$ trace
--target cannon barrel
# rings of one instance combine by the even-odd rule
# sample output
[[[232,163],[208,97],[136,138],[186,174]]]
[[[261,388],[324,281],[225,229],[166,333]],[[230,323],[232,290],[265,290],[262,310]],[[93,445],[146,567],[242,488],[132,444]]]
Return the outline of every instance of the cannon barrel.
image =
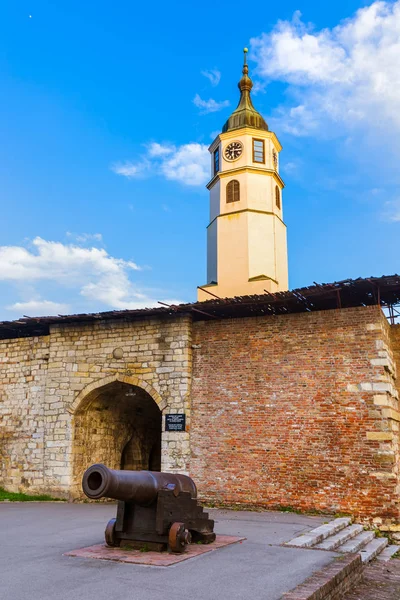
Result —
[[[197,498],[197,489],[195,483],[190,477],[180,474],[145,471],[113,470],[102,464],[94,464],[87,469],[83,476],[82,485],[84,493],[91,499],[109,498],[133,503],[144,506],[150,505],[157,497],[158,492],[162,490],[171,490],[176,497],[180,492],[189,492],[192,498]]]

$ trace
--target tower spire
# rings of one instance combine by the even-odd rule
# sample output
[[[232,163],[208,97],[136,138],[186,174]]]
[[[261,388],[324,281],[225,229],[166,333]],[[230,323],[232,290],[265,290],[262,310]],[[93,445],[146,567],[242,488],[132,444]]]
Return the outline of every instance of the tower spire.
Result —
[[[256,129],[260,129],[268,131],[268,126],[261,114],[254,108],[251,97],[251,90],[254,84],[248,74],[249,71],[247,61],[248,48],[244,48],[244,62],[242,72],[242,77],[238,84],[239,89],[241,93],[239,102],[237,107],[226,122],[223,128],[223,133],[234,129],[238,129],[244,127],[251,127]]]
[[[284,183],[279,174],[279,163],[278,154],[282,148],[276,135],[269,130],[266,122],[253,106],[251,98],[252,83],[247,62],[248,51],[245,47],[239,84],[240,96],[239,103],[224,126],[223,132],[216,136],[209,149],[212,159],[211,179],[207,185],[210,195],[210,222],[207,228],[207,283],[198,288],[198,301],[209,300],[211,296],[222,298],[231,298],[238,296],[278,292],[288,289],[288,277],[286,229],[283,219],[282,194]]]

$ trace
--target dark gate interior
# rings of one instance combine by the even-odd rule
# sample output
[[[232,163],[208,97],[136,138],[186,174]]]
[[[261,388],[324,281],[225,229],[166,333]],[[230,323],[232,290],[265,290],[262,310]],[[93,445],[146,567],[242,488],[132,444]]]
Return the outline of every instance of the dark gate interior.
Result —
[[[152,397],[142,388],[119,382],[114,382],[92,392],[75,415],[74,444],[74,495],[81,495],[80,483],[84,470],[94,463],[100,462],[111,468],[138,470],[142,469],[161,470],[161,412]]]

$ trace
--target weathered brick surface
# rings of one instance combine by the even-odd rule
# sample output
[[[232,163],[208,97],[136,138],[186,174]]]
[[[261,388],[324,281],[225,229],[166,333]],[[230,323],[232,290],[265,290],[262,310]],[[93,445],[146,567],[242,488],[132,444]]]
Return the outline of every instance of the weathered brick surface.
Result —
[[[65,496],[78,496],[82,472],[92,461],[103,461],[117,469],[123,463],[143,468],[154,462],[153,451],[160,425],[160,413],[186,413],[187,432],[166,432],[162,421],[161,468],[168,471],[191,472],[204,498],[225,503],[249,503],[268,507],[291,506],[300,509],[351,513],[395,534],[400,533],[399,504],[399,412],[395,365],[400,353],[400,329],[391,328],[377,306],[311,313],[196,322],[185,316],[129,321],[104,321],[53,326],[48,336],[0,341],[0,483],[12,490],[44,491]],[[146,410],[148,398],[154,408]]]
[[[314,574],[296,588],[282,596],[282,600],[342,600],[345,594],[361,581],[362,575],[362,564],[360,555],[349,554],[335,560],[329,565],[320,571]]]
[[[400,559],[394,559],[387,562],[380,562],[376,561],[366,567],[363,573],[363,581],[358,585],[349,593],[344,596],[343,600],[399,600],[400,596]]]
[[[398,405],[387,321],[378,307],[359,308],[287,315],[194,323],[191,453],[191,473],[199,485],[202,495],[209,500],[228,503],[250,503],[269,507],[290,506],[300,509],[350,513],[362,519],[374,519],[377,525],[395,523],[399,516],[398,457]]]

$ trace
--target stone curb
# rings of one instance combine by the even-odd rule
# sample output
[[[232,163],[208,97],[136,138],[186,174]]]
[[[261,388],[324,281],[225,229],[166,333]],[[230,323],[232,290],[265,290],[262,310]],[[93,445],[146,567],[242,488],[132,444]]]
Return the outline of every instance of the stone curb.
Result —
[[[339,600],[355,586],[362,578],[363,567],[360,554],[349,554],[349,555],[335,559],[331,564],[314,574],[293,590],[283,595],[280,600]]]

